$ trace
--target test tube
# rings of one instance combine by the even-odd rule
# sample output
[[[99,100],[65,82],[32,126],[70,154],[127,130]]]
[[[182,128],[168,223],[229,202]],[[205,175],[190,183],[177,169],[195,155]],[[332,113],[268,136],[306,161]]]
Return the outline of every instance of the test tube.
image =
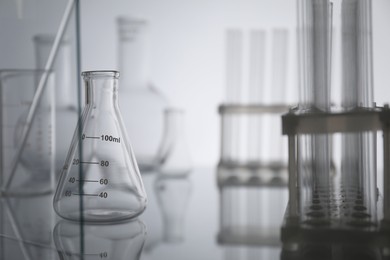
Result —
[[[311,111],[330,111],[330,70],[332,5],[329,0],[298,0],[298,20],[301,30],[299,36],[300,74],[300,95],[299,108]],[[300,135],[298,139],[299,150],[298,159],[299,172],[298,189],[301,189],[300,204],[300,211],[306,213],[308,207],[317,207],[322,198],[328,198],[323,201],[329,201],[331,193],[331,175],[330,171],[331,167],[331,140],[328,134],[310,134],[308,135]],[[322,205],[324,216],[329,217],[328,206]],[[293,191],[290,191],[290,197],[294,197]],[[310,215],[308,215],[308,221],[310,221]],[[304,221],[307,216],[303,216]]]
[[[343,58],[342,69],[343,73],[342,86],[342,108],[348,111],[352,110],[373,108],[372,50],[371,0],[344,0],[342,3],[342,46]],[[351,218],[350,224],[358,223],[352,217],[363,214],[372,221],[376,221],[377,217],[376,203],[376,134],[372,132],[364,132],[362,133],[353,133],[343,134],[342,141],[342,175],[341,182],[347,199],[354,204],[349,207],[344,207],[343,214]],[[365,224],[370,225],[367,220]],[[361,220],[360,225],[364,224]]]

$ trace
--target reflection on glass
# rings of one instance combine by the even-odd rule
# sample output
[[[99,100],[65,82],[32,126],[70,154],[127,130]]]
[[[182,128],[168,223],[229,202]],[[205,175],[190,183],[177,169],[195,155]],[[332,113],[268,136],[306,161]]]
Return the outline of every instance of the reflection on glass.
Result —
[[[287,187],[283,186],[246,186],[228,185],[220,188],[220,232],[218,238],[221,243],[248,244],[275,246],[279,245],[279,232],[282,222],[287,201]]]
[[[137,219],[126,222],[120,222],[108,224],[82,224],[74,222],[64,221],[60,221],[56,226],[53,233],[54,241],[61,259],[96,259],[119,260],[139,260],[141,255],[142,250],[146,236],[146,228],[143,222]]]
[[[155,183],[157,175],[157,172],[150,172],[150,174],[146,174],[142,176],[143,181],[146,192],[148,196],[148,206],[140,218],[143,220],[148,228],[148,235],[144,247],[143,252],[143,256],[151,253],[159,246],[162,241],[163,225],[161,214],[162,214],[160,209],[158,197],[159,195],[155,189]]]
[[[245,182],[240,182],[239,178],[242,172],[238,170],[234,170],[229,173],[230,178],[223,182],[219,181],[220,203],[220,227],[218,237],[218,243],[224,246],[224,251],[225,259],[277,259],[280,253],[280,229],[287,203],[288,189],[283,179],[273,181],[268,183],[260,182],[255,178],[250,179]]]
[[[26,142],[22,143],[22,134],[27,124],[27,117],[36,89],[36,81],[41,77],[44,72],[35,70],[2,70],[0,73],[1,107],[1,162],[0,184],[3,191],[8,195],[19,195],[44,194],[54,191],[54,155],[53,151],[55,140],[54,126],[53,95],[52,91],[54,80],[52,73],[50,73],[47,84],[36,110]],[[18,156],[18,150],[22,148],[20,156]]]
[[[350,243],[350,238],[343,242],[331,243],[311,243],[299,244],[298,247],[293,250],[286,245],[284,245],[281,255],[280,260],[310,260],[314,259],[323,260],[340,260],[338,259],[347,260],[380,260],[387,259],[388,256],[386,256],[379,246],[369,246],[365,244],[358,244]],[[321,233],[318,233],[318,237],[322,235]]]
[[[185,215],[189,202],[192,186],[192,182],[186,177],[177,178],[161,177],[156,179],[155,190],[161,211],[163,220],[163,241],[169,243],[175,243],[184,241],[185,231],[184,229],[185,225]]]
[[[53,238],[51,234],[54,226],[54,214],[50,205],[52,198],[51,194],[42,196],[34,196],[22,198],[13,198],[7,197],[0,200],[0,210],[1,214],[0,235],[11,239],[2,239],[0,246],[0,259],[54,259],[54,251],[49,249]]]

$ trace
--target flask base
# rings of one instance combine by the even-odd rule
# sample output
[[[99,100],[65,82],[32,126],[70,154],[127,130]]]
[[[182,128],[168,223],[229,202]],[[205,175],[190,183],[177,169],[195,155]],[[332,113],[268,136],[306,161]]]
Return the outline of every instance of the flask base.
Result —
[[[95,209],[87,209],[89,210],[69,212],[65,217],[65,215],[59,215],[64,218],[72,221],[76,221],[95,222],[114,222],[126,220],[134,218],[141,214],[143,211],[120,210]]]

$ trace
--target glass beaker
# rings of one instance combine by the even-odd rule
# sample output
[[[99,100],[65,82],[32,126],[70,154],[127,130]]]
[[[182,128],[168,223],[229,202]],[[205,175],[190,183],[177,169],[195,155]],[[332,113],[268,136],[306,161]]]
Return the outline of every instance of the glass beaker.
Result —
[[[37,80],[46,72],[35,70],[0,70],[1,125],[0,142],[1,142],[0,171],[0,184],[3,195],[10,196],[29,196],[33,195],[46,194],[54,191],[54,158],[53,147],[55,143],[53,98],[54,98],[52,90],[54,79],[52,73],[47,72],[49,74],[45,89],[40,98],[31,124],[27,123],[28,114],[31,108],[34,97],[36,93]],[[27,126],[29,129],[25,143],[22,142],[22,133]]]
[[[163,137],[163,112],[168,103],[165,99],[154,86],[150,84],[148,76],[149,35],[148,24],[146,20],[130,17],[120,17],[117,21],[119,41],[119,51],[118,55],[119,65],[122,77],[122,87],[120,91],[122,103],[122,108],[126,113],[123,118],[128,131],[141,172],[153,170],[156,157],[161,140]]]
[[[158,163],[156,163],[159,173],[168,176],[183,176],[189,174],[192,168],[191,161],[185,135],[184,118],[185,114],[183,110],[175,108],[170,108],[165,110],[164,117],[164,137],[160,146],[158,154]]]
[[[55,101],[55,119],[56,142],[55,173],[58,178],[64,163],[72,137],[77,121],[76,92],[78,88],[71,86],[77,86],[73,79],[71,53],[71,42],[66,39],[62,39],[52,68],[55,75],[54,85]],[[54,42],[55,35],[47,34],[40,34],[34,36],[36,68],[41,69],[45,68],[46,62]]]
[[[119,72],[113,71],[90,71],[82,73],[86,90],[86,104],[79,124],[76,129],[60,179],[54,199],[54,209],[62,217],[70,220],[91,221],[117,221],[134,217],[142,213],[146,207],[147,199],[136,161],[131,148],[118,106],[118,82]]]

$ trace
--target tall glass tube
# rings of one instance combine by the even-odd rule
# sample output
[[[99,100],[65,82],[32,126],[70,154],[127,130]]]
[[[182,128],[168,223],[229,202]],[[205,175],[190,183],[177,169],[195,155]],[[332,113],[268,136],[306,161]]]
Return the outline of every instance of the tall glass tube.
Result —
[[[373,108],[374,104],[373,96],[372,61],[372,49],[371,0],[343,0],[342,5],[342,76],[342,108],[347,111]],[[348,210],[344,210],[344,214],[349,216],[354,214],[353,209],[357,207],[361,208],[361,213],[368,214],[374,221],[376,218],[376,134],[371,132],[344,134],[342,140],[342,174],[341,182],[347,197],[355,200],[356,205]]]
[[[330,110],[330,78],[331,36],[332,6],[329,0],[298,0],[298,16],[300,28],[299,41],[300,79],[300,93],[299,108],[314,112]],[[328,134],[308,134],[299,136],[299,150],[298,159],[299,171],[301,176],[299,185],[301,188],[301,212],[307,210],[307,206],[312,207],[318,206],[320,196],[324,197],[325,201],[329,201],[332,192],[331,179],[331,140]],[[330,213],[328,207],[325,206],[323,214],[329,218]]]

